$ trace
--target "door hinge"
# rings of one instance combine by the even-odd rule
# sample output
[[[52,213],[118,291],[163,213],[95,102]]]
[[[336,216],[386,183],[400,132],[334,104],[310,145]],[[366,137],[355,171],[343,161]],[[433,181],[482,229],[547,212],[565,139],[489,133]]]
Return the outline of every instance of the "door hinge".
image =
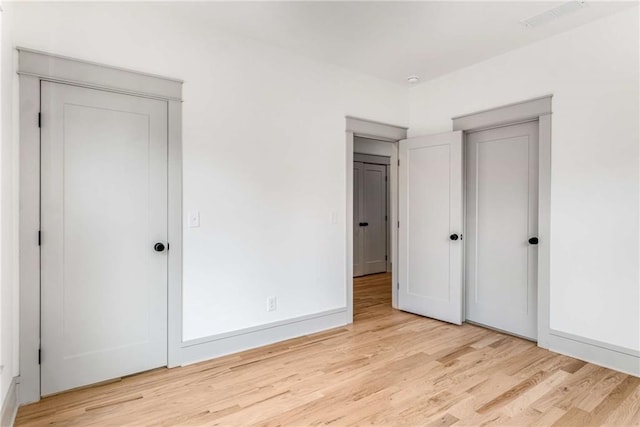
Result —
[[[38,243],[38,246],[41,246],[41,232],[42,231],[38,230],[38,235],[37,239]]]
[[[167,243],[167,251],[169,251],[170,245],[171,244]]]
[[[399,282],[397,282],[397,290],[399,290]]]
[[[38,116],[38,127],[41,128],[41,114],[39,111]]]
[[[38,363],[40,366],[41,362],[41,349],[38,349]]]
[[[385,261],[389,260],[388,259],[388,257],[386,254],[385,256]]]
[[[399,168],[400,165],[400,160],[398,158],[397,164]]]
[[[385,182],[389,181],[388,180],[388,178],[386,175],[385,177]]]
[[[385,215],[385,221],[389,220],[388,219],[387,215]]]
[[[400,223],[398,220],[397,224],[397,228],[400,228]]]

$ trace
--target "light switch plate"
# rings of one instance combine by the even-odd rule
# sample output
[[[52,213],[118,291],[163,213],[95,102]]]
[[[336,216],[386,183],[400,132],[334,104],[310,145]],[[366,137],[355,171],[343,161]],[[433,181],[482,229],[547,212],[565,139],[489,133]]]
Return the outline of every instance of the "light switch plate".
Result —
[[[195,211],[196,212],[190,212],[188,216],[188,226],[191,228],[196,228],[200,226],[200,216],[199,212]]]
[[[333,211],[331,213],[331,224],[336,225],[338,222],[337,212]]]

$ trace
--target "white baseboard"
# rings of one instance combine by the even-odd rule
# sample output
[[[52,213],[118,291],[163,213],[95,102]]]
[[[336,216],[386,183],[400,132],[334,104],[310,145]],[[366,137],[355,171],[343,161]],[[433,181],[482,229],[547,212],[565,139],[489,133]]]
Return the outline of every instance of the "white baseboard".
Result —
[[[549,350],[628,374],[640,377],[640,352],[632,349],[629,349],[559,331],[551,330],[545,342]]]
[[[16,381],[17,377],[14,377],[11,384],[4,401],[2,405],[2,409],[0,419],[0,425],[3,427],[9,427],[13,426],[17,412],[18,407],[17,400],[16,385]]]
[[[278,342],[346,325],[351,322],[347,319],[347,309],[346,307],[313,314],[236,331],[188,341],[184,342],[179,350],[181,365],[187,365],[242,351],[251,349]]]

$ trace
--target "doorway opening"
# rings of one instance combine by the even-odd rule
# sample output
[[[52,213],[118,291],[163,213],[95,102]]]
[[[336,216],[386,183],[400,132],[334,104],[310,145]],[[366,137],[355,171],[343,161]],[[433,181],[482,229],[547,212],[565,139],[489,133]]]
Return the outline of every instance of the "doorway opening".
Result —
[[[362,137],[354,136],[353,188],[353,264],[354,286],[354,313],[355,319],[372,308],[383,306],[391,307],[391,271],[392,267],[391,256],[390,185],[389,181],[391,157],[394,149],[392,143]]]
[[[346,143],[347,147],[347,234],[346,239],[347,273],[347,305],[349,318],[365,316],[372,310],[396,307],[397,295],[396,278],[397,244],[397,228],[393,226],[397,221],[397,164],[398,160],[397,141],[406,138],[406,128],[366,120],[347,117]]]

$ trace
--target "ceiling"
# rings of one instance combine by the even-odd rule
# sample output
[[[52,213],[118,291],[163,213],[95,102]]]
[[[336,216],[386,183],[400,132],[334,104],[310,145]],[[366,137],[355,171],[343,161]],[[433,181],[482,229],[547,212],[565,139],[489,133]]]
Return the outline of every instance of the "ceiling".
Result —
[[[564,2],[502,1],[486,2],[420,1],[360,2],[320,1],[286,2],[260,1],[255,2],[218,2],[198,3],[198,17],[235,33],[278,46],[297,53],[394,82],[407,85],[407,76],[416,75],[424,81],[570,29],[637,4],[637,2],[589,1],[581,8],[543,25],[529,29],[518,22]]]

